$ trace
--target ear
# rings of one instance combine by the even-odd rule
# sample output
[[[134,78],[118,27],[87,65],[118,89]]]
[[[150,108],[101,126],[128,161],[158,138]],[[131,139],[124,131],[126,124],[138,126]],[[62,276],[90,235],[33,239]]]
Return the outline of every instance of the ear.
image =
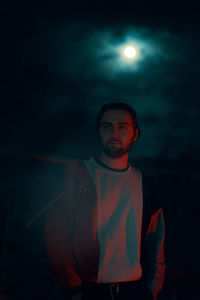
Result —
[[[134,128],[134,133],[133,142],[136,142],[137,138],[138,140],[139,134],[139,130],[137,127],[135,130]]]

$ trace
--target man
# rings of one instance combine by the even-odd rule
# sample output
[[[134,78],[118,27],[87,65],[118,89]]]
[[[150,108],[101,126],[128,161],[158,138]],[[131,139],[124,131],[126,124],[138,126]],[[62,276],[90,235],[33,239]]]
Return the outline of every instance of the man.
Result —
[[[62,286],[66,288],[72,299],[78,299],[78,294],[82,300],[94,299],[128,299],[143,300],[157,299],[157,295],[163,284],[165,267],[164,254],[164,221],[162,209],[149,204],[147,199],[143,199],[143,193],[141,173],[128,163],[128,155],[129,151],[140,135],[140,131],[135,112],[127,103],[109,103],[102,107],[97,120],[97,128],[102,150],[99,157],[86,160],[76,160],[66,163],[66,175],[65,190],[57,203],[49,208],[46,215],[46,222],[45,237],[48,254],[52,265]]]

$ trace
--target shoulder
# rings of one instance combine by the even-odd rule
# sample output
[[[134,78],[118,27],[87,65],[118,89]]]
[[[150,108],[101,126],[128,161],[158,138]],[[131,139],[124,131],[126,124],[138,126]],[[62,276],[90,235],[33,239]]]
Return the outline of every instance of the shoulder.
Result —
[[[130,173],[135,175],[140,179],[142,179],[142,172],[138,169],[132,166],[131,167],[131,172]]]
[[[66,161],[65,166],[65,175],[66,183],[68,187],[71,186],[71,187],[79,185],[91,185],[92,183],[92,179],[89,171],[85,163],[84,164],[84,160],[78,159],[74,159]]]
[[[71,176],[81,172],[82,171],[86,169],[86,168],[82,160],[80,159],[69,159],[71,160],[66,160],[64,164],[65,171],[66,175],[70,175]]]

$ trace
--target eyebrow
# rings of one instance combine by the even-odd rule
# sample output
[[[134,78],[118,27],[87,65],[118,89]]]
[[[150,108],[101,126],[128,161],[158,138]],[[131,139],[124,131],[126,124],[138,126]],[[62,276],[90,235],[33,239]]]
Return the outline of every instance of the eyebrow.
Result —
[[[116,124],[119,125],[125,125],[130,126],[130,123],[126,122],[120,122]],[[113,125],[113,123],[106,121],[105,121],[100,124],[106,125],[104,124]]]

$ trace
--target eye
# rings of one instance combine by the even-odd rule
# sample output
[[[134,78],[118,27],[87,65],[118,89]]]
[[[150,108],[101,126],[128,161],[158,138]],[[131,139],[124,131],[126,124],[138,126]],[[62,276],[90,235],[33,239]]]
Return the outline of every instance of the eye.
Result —
[[[122,125],[120,125],[119,128],[120,131],[124,131],[128,129],[128,126]]]
[[[106,129],[104,130],[109,129],[111,128],[111,125],[109,124],[102,124],[102,129]]]

